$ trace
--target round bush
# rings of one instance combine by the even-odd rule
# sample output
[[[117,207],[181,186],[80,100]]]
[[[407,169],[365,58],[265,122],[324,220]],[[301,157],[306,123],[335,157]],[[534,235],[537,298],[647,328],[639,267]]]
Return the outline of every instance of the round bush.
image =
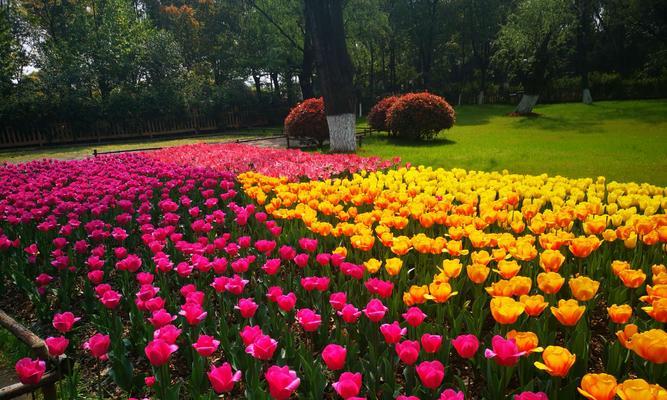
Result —
[[[420,93],[412,93],[402,96],[391,106],[387,112],[386,122],[389,129],[400,136],[408,139],[425,140],[432,139],[442,130],[451,128],[455,121],[455,111],[443,98],[426,92]]]
[[[399,97],[397,96],[389,96],[381,100],[376,104],[372,107],[368,115],[368,122],[371,128],[382,131],[387,131],[388,127],[386,121],[387,113],[388,109],[392,106]]]
[[[321,144],[329,137],[328,126],[324,110],[324,103],[322,98],[310,98],[298,104],[293,108],[290,111],[284,122],[286,134],[291,137],[307,137],[315,139]]]

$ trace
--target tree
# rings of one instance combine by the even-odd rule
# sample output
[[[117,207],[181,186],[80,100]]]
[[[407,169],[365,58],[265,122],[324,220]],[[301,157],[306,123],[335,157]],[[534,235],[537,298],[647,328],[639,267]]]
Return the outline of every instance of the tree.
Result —
[[[305,0],[306,17],[312,25],[312,36],[319,75],[319,81],[325,104],[325,111],[329,128],[331,150],[335,152],[356,152],[355,119],[355,102],[353,80],[353,66],[347,51],[343,21],[341,0]]]
[[[565,45],[569,39],[574,23],[574,18],[566,0],[520,0],[515,11],[510,16],[507,23],[501,27],[497,43],[500,49],[496,55],[496,60],[507,68],[510,73],[519,79],[523,87],[524,93],[515,111],[519,114],[527,114],[531,112],[547,82],[548,75],[552,69],[557,68],[558,53],[563,50]]]

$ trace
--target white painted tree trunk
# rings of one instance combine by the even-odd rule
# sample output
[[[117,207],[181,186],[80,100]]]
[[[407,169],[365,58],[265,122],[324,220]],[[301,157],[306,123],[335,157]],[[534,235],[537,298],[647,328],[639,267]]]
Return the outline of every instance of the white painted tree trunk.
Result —
[[[356,121],[354,113],[349,113],[340,115],[326,116],[329,129],[330,141],[330,148],[332,152],[346,153],[348,152],[356,152],[356,140],[355,131]]]
[[[582,95],[582,99],[583,103],[589,105],[593,103],[593,101],[591,93],[589,88],[585,88],[583,91]]]
[[[535,95],[523,94],[521,99],[515,110],[516,113],[521,114],[527,114],[531,113],[538,100],[539,95]]]
[[[478,94],[477,99],[477,104],[479,105],[483,105],[484,103],[485,96],[484,91],[480,91]]]

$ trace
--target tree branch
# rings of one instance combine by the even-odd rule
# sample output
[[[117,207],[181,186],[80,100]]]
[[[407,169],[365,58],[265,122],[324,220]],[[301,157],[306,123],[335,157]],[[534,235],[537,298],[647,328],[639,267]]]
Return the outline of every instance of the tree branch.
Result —
[[[300,51],[304,53],[304,48],[297,43],[276,21],[264,10],[258,6],[254,0],[248,0],[251,6],[254,8],[270,23],[296,48]]]

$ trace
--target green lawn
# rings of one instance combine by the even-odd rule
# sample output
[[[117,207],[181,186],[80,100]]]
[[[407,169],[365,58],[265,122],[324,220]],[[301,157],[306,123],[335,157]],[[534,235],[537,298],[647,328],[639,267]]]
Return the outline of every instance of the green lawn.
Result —
[[[667,186],[667,100],[651,101],[624,101],[600,102],[590,106],[579,104],[539,105],[535,110],[540,117],[509,117],[504,115],[513,110],[511,106],[462,106],[457,108],[457,123],[452,129],[443,133],[435,141],[423,143],[408,143],[398,140],[391,140],[382,134],[364,140],[361,154],[386,157],[401,156],[404,161],[437,167],[492,171],[506,169],[513,173],[561,175],[574,178],[605,176],[610,180],[644,182]]]
[[[457,124],[434,141],[422,143],[411,143],[388,138],[382,133],[365,139],[359,154],[387,157],[399,156],[406,162],[446,168],[460,168],[489,171],[506,169],[513,173],[561,175],[574,178],[605,176],[610,180],[644,182],[667,186],[667,100],[627,101],[600,102],[593,105],[573,104],[540,105],[535,110],[540,117],[509,117],[505,115],[512,110],[511,106],[498,105],[457,107]],[[164,147],[199,142],[215,142],[265,134],[259,131],[247,133],[243,136],[233,134],[117,144],[76,146],[0,152],[0,161],[17,162],[46,157],[59,158],[78,158],[90,155],[95,147],[99,151],[122,150],[150,147]]]

